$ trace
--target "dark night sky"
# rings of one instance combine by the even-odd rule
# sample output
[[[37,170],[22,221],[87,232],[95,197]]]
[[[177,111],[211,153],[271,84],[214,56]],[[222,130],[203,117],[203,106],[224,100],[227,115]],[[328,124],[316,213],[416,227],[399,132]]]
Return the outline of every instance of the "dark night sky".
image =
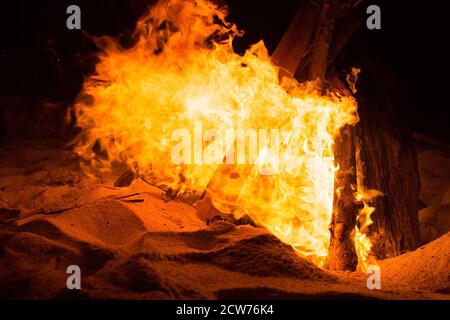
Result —
[[[89,52],[95,52],[95,48],[77,31],[70,31],[65,28],[66,9],[69,4],[78,4],[82,9],[82,28],[90,35],[116,35],[125,30],[132,30],[135,21],[146,6],[142,5],[131,11],[130,2],[125,0],[44,0],[40,1],[4,0],[0,6],[0,95],[29,94],[42,96],[49,100],[69,102],[74,99],[81,85],[83,77],[92,71],[92,61],[86,58]],[[364,2],[362,10],[370,4],[379,4],[382,10],[382,31],[361,30],[349,46],[349,57],[365,56],[375,59],[392,71],[402,84],[403,90],[410,94],[405,109],[405,120],[412,129],[449,139],[450,105],[450,1],[444,0],[387,0]],[[242,51],[248,45],[263,38],[270,50],[274,49],[293,17],[299,0],[262,1],[258,0],[228,0],[233,19],[247,34],[235,44],[237,50]],[[52,49],[62,60],[52,62]],[[360,12],[361,19],[365,18],[364,10]]]

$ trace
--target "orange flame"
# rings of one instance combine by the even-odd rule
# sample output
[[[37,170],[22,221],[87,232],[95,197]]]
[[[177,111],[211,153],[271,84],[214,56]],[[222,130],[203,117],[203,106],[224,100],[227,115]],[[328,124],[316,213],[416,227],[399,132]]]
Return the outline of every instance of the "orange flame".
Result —
[[[366,190],[363,186],[358,186],[358,190],[354,194],[356,201],[363,203],[363,208],[359,212],[355,229],[355,234],[354,239],[356,252],[358,257],[358,270],[365,272],[370,264],[376,264],[376,260],[374,256],[371,256],[372,243],[370,239],[367,235],[368,228],[375,222],[371,218],[371,216],[376,209],[369,204],[375,198],[383,195],[383,193],[377,190]]]
[[[111,39],[99,39],[104,43],[105,49],[96,68],[96,75],[86,80],[81,98],[75,107],[78,126],[83,129],[83,134],[76,149],[94,168],[109,169],[114,162],[125,162],[157,185],[175,190],[179,193],[191,192],[200,194],[206,191],[216,208],[225,213],[247,214],[275,235],[320,266],[326,262],[330,237],[328,229],[332,212],[335,168],[333,164],[333,138],[344,125],[357,123],[357,106],[353,97],[344,97],[332,92],[322,95],[312,83],[299,83],[292,79],[278,80],[279,69],[273,65],[263,42],[255,44],[242,57],[233,51],[232,39],[242,33],[234,25],[226,22],[227,11],[206,0],[165,0],[158,3],[138,22],[135,35],[139,39],[132,48],[124,49]],[[180,162],[171,161],[175,151],[184,153]],[[99,160],[94,147],[107,154],[107,159]],[[199,161],[211,155],[224,163]],[[180,130],[189,134],[190,139],[184,139],[180,148]],[[229,131],[234,132],[225,139],[217,138]],[[205,137],[206,130],[214,130],[215,134]],[[274,130],[279,133],[279,139],[272,139]],[[267,140],[262,138],[265,129],[270,136]]]

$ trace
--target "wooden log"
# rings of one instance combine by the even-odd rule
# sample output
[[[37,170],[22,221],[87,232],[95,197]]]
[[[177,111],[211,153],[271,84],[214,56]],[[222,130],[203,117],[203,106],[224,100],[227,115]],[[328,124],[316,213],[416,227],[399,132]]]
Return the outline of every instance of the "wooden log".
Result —
[[[381,190],[386,196],[376,198],[371,204],[377,209],[372,216],[375,223],[368,229],[373,245],[372,251],[379,258],[383,258],[395,256],[405,251],[415,249],[419,243],[418,220],[417,216],[419,185],[418,172],[414,147],[410,137],[401,127],[397,114],[397,107],[392,95],[387,95],[388,89],[378,87],[387,80],[378,75],[377,66],[361,65],[364,74],[369,73],[366,77],[376,79],[358,94],[360,122],[354,131],[355,160],[350,156],[346,161],[355,162],[358,184],[368,189]],[[337,18],[332,18],[336,28],[333,38],[329,38],[330,26],[316,32],[315,36],[311,37],[318,25],[324,25],[314,20],[319,16],[317,9],[303,5],[299,9],[297,16],[274,54],[274,61],[297,77],[306,80],[303,74],[308,73],[311,78],[324,77],[331,65],[357,28],[354,17],[348,15],[355,6],[359,4],[361,0],[355,0],[344,3],[338,7],[336,12]],[[339,231],[335,224],[341,222],[343,218],[351,219],[355,210],[351,207],[349,215],[339,216],[338,206],[346,207],[346,202],[335,201],[335,210],[331,227],[332,235],[330,250],[331,268],[338,269],[340,263],[331,261],[337,256],[345,256],[340,253],[338,243],[348,251],[349,245],[338,233],[348,236],[348,230]],[[298,26],[302,16],[311,18],[300,31]],[[351,260],[346,257],[341,265],[352,266]],[[345,142],[337,142],[336,151],[346,146]],[[341,168],[347,167],[348,162],[337,159]],[[312,38],[323,42],[321,46],[316,43],[311,45]],[[328,63],[324,64],[324,57],[328,46]],[[296,38],[296,32],[307,36]],[[325,18],[331,11],[319,15]],[[300,11],[304,9],[313,11],[307,13]],[[355,180],[344,175],[343,179]],[[378,88],[375,96],[372,88]],[[338,187],[342,182],[336,181]],[[347,188],[343,191],[351,193]],[[314,52],[320,52],[316,57]],[[296,65],[298,70],[293,71]],[[384,101],[379,101],[381,96]]]
[[[319,22],[317,26],[312,47],[311,55],[309,63],[309,80],[325,80],[326,76],[327,68],[340,52],[361,24],[359,19],[349,14],[357,5],[361,3],[361,0],[350,0],[346,1],[338,0],[323,0],[322,5]]]
[[[327,68],[331,68],[336,59],[341,53],[361,25],[360,19],[350,14],[336,22],[336,27],[333,38],[331,43],[328,57]],[[301,60],[295,73],[295,78],[300,81],[304,81],[309,80],[308,74],[311,61],[311,50],[309,50],[307,54]]]
[[[309,67],[308,80],[319,80],[320,85],[323,85],[326,79],[326,72],[331,60],[335,58],[351,37],[359,24],[354,23],[354,18],[347,19],[339,25],[338,38],[333,38],[338,17],[344,17],[358,1],[352,1],[343,4],[336,0],[323,0],[320,11],[307,2],[300,6],[296,17],[275,52],[273,61],[292,74],[298,75],[299,69],[304,70],[305,66]],[[330,226],[331,239],[330,243],[328,267],[333,270],[355,270],[358,261],[352,237],[352,231],[354,230],[357,212],[357,208],[353,201],[353,191],[350,185],[356,185],[355,167],[356,167],[354,147],[353,132],[352,128],[346,127],[341,133],[335,146],[335,154],[336,164],[341,168],[335,179],[336,188],[332,220]],[[297,37],[296,33],[302,33],[303,37]],[[305,24],[299,29],[302,20]]]
[[[309,73],[309,78],[312,80],[318,80],[321,82],[325,80],[330,46],[335,29],[336,17],[336,8],[333,0],[323,0],[319,23],[316,30],[314,41],[312,48],[311,59]]]
[[[330,226],[330,234],[331,234],[328,259],[328,268],[331,270],[343,271],[344,270],[355,270],[358,262],[353,237],[353,233],[358,210],[355,205],[352,186],[356,186],[355,163],[355,149],[353,137],[353,127],[347,126],[340,131],[339,137],[336,137],[334,150],[335,164],[340,166],[335,178],[335,188],[333,208],[332,219]]]
[[[294,77],[295,74],[303,60],[306,58],[311,49],[311,45],[314,38],[316,28],[320,14],[320,1],[318,1],[319,5],[311,1],[303,1],[299,6],[297,13],[288,29],[282,38],[276,49],[272,55],[272,61],[281,68],[280,72],[282,76],[289,76]]]
[[[322,83],[325,79],[327,68],[346,44],[359,26],[355,21],[354,17],[346,18],[338,24],[337,38],[333,39],[337,19],[346,15],[357,1],[350,1],[352,6],[341,6],[337,0],[323,0],[322,10],[315,3],[308,1],[302,2],[292,23],[272,56],[272,61],[280,67],[280,76],[293,76],[306,65],[309,65],[309,79],[314,80],[318,78]],[[341,133],[335,148],[336,164],[340,166],[340,172],[336,177],[336,188],[339,192],[335,194],[333,215],[330,227],[331,237],[328,267],[333,270],[356,270],[357,258],[352,237],[356,219],[357,209],[353,201],[353,194],[352,185],[356,185],[355,166],[355,153],[353,135],[353,130],[347,126]],[[209,216],[214,211],[210,203],[205,202],[199,213],[205,213]]]
[[[374,222],[369,228],[369,235],[373,244],[372,250],[377,258],[382,259],[396,256],[406,251],[413,250],[420,245],[420,237],[418,217],[420,184],[418,173],[417,157],[412,137],[402,125],[395,93],[399,91],[392,76],[370,60],[361,64],[362,73],[359,81],[358,98],[360,122],[356,125],[355,140],[358,184],[370,189],[380,190],[385,196],[376,198],[372,204],[377,210],[371,215]]]
[[[336,22],[336,29],[332,41],[328,58],[327,67],[330,67],[346,46],[353,36],[362,25],[361,20],[354,15],[350,14],[340,20]]]
[[[330,244],[328,258],[328,268],[332,270],[343,271],[348,270],[353,272],[356,268],[358,260],[352,235],[355,225],[357,210],[353,195],[354,191],[351,187],[356,185],[356,179],[355,168],[356,166],[353,130],[347,126],[341,130],[334,147],[335,164],[340,168],[335,177],[334,197],[332,219],[330,226]],[[337,0],[324,0],[322,6],[321,14],[314,41],[309,72],[309,76],[310,80],[317,80],[322,87],[326,79],[326,75],[330,52],[330,48],[335,30],[338,13],[342,11]]]

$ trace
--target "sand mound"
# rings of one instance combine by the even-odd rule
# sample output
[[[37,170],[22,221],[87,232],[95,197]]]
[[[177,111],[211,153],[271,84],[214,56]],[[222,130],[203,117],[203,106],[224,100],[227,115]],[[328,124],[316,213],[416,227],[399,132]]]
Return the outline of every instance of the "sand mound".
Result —
[[[142,218],[142,207],[136,212],[119,201],[107,200],[55,214],[37,214],[3,226],[0,235],[1,258],[0,263],[0,298],[92,298],[96,297],[127,298],[215,298],[222,287],[235,283],[229,279],[245,278],[251,287],[259,280],[254,276],[277,277],[289,277],[306,280],[325,280],[334,281],[334,278],[294,253],[292,249],[262,229],[249,226],[236,226],[221,221],[194,231],[162,231],[159,227],[151,228],[151,221],[164,221],[164,211],[178,210],[179,202],[165,203],[166,210],[157,211],[149,205],[146,215],[151,217],[150,222]],[[83,291],[69,294],[66,288],[66,268],[70,265],[79,265],[83,275]],[[148,194],[144,199],[159,202],[158,198]],[[202,274],[208,278],[199,283]],[[22,290],[12,290],[18,286]],[[209,285],[212,280],[216,286]]]
[[[447,234],[436,240],[414,251],[381,262],[382,282],[384,286],[393,286],[409,288],[415,290],[431,290],[435,292],[445,293],[450,294],[450,233]]]
[[[143,223],[135,213],[123,204],[117,201],[106,201],[96,204],[88,205],[84,207],[69,210],[56,216],[42,217],[25,222],[19,222],[19,231],[30,231],[49,238],[54,238],[61,239],[61,235],[85,242],[107,247],[115,246],[127,243],[139,236],[146,231]],[[32,226],[37,223],[46,224],[58,230],[59,235],[45,232],[45,226]]]
[[[198,218],[195,208],[182,202],[166,200],[162,191],[138,180],[128,188],[114,188],[109,176],[85,177],[78,169],[78,160],[72,153],[62,150],[60,144],[50,143],[40,145],[33,142],[24,142],[0,148],[0,299],[106,299],[217,299],[250,298],[255,299],[358,298],[449,298],[444,295],[411,292],[409,286],[443,291],[444,276],[444,258],[448,256],[448,235],[423,251],[414,252],[387,263],[385,283],[390,285],[390,291],[369,291],[366,286],[367,275],[354,273],[331,273],[314,266],[265,230],[248,225],[236,226],[228,222],[219,221],[208,226]],[[67,268],[70,264],[81,267],[82,290],[67,290]],[[428,275],[423,275],[429,259],[435,259],[437,268]],[[419,286],[406,280],[400,281],[405,274],[415,277],[423,276]],[[399,275],[395,274],[396,263],[400,266]]]

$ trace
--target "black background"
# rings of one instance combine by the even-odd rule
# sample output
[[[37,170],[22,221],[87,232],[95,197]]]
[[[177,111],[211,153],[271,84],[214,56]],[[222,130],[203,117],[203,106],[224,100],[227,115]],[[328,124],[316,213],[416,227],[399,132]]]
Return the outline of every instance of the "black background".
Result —
[[[51,301],[3,302],[0,306],[4,312],[24,317],[30,315],[35,317],[40,316],[50,319],[107,318],[105,317],[133,319],[137,318],[150,319],[190,319],[194,320],[201,319],[220,319],[224,320],[235,319],[259,319],[263,320],[290,319],[306,320],[314,317],[325,318],[332,318],[359,319],[363,317],[367,319],[381,319],[389,317],[395,317],[403,319],[409,319],[414,317],[425,318],[431,314],[445,314],[450,301],[402,301],[362,300],[337,300],[327,301],[323,300],[305,301],[270,301],[264,302],[240,300],[220,302],[214,301]],[[273,305],[274,314],[270,316],[256,316],[242,315],[238,316],[224,315],[211,315],[207,318],[200,316],[176,316],[176,309],[184,304],[191,306],[207,306],[220,310],[220,305],[253,304],[269,304]]]
[[[36,1],[14,0],[2,0],[0,6],[0,96],[13,95],[34,95],[50,101],[61,102],[69,106],[78,94],[84,77],[93,71],[96,49],[83,33],[91,35],[117,35],[132,31],[137,19],[154,0],[143,0],[134,8],[128,0],[46,0]],[[450,117],[450,61],[450,0],[387,0],[383,1],[363,1],[358,14],[365,26],[365,8],[371,4],[378,4],[382,11],[382,30],[369,30],[362,28],[349,45],[347,62],[351,64],[351,58],[369,57],[392,71],[401,83],[402,106],[402,121],[412,130],[421,132],[450,141],[449,123]],[[231,19],[247,32],[245,36],[235,42],[236,52],[243,52],[248,45],[263,39],[272,52],[290,23],[300,0],[263,1],[259,0],[227,0],[231,13]],[[81,7],[83,32],[66,29],[66,7],[74,3]]]

